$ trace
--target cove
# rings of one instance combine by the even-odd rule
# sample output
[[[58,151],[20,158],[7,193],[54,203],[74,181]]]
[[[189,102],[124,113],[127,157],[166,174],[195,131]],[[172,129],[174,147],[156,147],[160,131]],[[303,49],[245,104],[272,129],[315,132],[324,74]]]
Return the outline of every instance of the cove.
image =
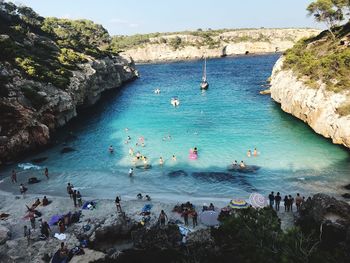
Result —
[[[57,136],[57,144],[41,153],[29,157],[21,163],[30,163],[33,158],[49,157],[38,166],[50,168],[50,180],[43,179],[43,169],[22,170],[15,165],[7,167],[1,171],[2,179],[10,174],[11,169],[17,168],[19,182],[26,182],[30,176],[41,177],[42,181],[29,187],[31,193],[58,195],[65,195],[65,187],[68,181],[81,190],[82,194],[100,198],[114,198],[116,193],[128,198],[134,198],[138,192],[146,193],[163,201],[201,200],[226,201],[234,197],[247,198],[251,192],[256,191],[265,194],[271,191],[280,191],[282,195],[300,193],[305,196],[319,192],[339,196],[340,186],[346,184],[350,167],[349,152],[316,134],[304,123],[281,111],[280,106],[271,100],[269,96],[260,95],[261,86],[271,74],[271,70],[279,55],[247,56],[207,60],[207,76],[211,87],[203,93],[199,88],[202,71],[202,61],[194,61],[139,65],[140,78],[128,84],[119,92],[109,93],[107,98],[65,127]],[[127,175],[132,163],[128,152],[130,147],[147,157],[152,169],[135,169],[132,179]],[[261,168],[252,173],[230,172],[225,168],[235,160],[243,161],[249,165],[255,165]],[[18,185],[12,185],[6,177],[0,185],[2,190],[18,192]],[[189,160],[188,154],[191,147],[197,147],[199,151],[198,160]],[[247,157],[246,152],[256,147],[259,153],[258,157]],[[172,96],[178,96],[180,103],[179,107],[173,107],[170,103]],[[61,155],[61,149],[66,146],[72,147],[76,150]],[[140,137],[144,137],[145,147],[135,145]],[[109,145],[113,145],[115,151],[113,155],[108,152]],[[162,168],[158,163],[159,157],[165,159]],[[161,94],[153,94],[156,88],[161,90]],[[172,161],[172,155],[176,155],[177,161]],[[128,135],[132,139],[125,144]],[[184,172],[173,173],[180,170]]]

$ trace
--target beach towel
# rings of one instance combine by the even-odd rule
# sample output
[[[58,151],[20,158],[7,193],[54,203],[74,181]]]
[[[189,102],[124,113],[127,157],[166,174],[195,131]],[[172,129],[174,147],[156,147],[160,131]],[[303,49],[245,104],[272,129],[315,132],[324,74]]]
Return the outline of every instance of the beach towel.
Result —
[[[55,233],[54,236],[56,238],[60,240],[61,240],[61,241],[66,239],[66,235],[64,234]]]
[[[57,224],[59,220],[63,218],[63,215],[53,215],[50,220],[49,222],[49,226],[52,226]]]
[[[96,208],[96,202],[94,201],[87,201],[83,204],[82,209],[88,210],[87,209],[93,210],[92,209]]]
[[[150,212],[150,211],[152,207],[152,205],[150,204],[145,204],[143,208],[142,209],[142,213],[146,212]]]

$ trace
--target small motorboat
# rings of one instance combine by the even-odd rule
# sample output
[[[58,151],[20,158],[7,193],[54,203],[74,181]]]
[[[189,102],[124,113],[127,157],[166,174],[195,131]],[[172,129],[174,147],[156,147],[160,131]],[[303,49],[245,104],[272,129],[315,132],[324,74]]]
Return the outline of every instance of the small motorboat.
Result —
[[[161,92],[159,88],[158,88],[154,90],[155,95],[156,94],[160,94],[160,92]]]
[[[170,103],[175,107],[179,106],[180,102],[178,98],[177,97],[173,97],[170,102]]]

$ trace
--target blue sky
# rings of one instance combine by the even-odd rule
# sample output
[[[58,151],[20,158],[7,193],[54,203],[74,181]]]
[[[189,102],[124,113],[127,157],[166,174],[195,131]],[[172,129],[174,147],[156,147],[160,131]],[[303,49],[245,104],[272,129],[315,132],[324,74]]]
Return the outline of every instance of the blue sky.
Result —
[[[166,32],[188,30],[195,30],[198,28],[210,28],[214,29],[227,28],[294,27],[320,27],[320,25],[316,24],[311,17],[307,17],[305,9],[312,0],[178,0],[174,1],[164,0],[73,0],[21,0],[19,1],[13,1],[17,4],[22,3],[33,8],[36,12],[45,17],[50,16],[70,18],[74,19],[83,18],[89,19],[101,24],[109,31],[111,35],[120,34],[129,34],[156,32]]]

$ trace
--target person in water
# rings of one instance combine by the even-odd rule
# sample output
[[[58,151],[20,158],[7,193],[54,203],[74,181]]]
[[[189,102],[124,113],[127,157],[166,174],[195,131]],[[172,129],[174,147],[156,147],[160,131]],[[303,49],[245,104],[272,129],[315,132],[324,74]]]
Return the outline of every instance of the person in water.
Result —
[[[141,193],[138,193],[137,195],[137,199],[141,200],[143,197]]]
[[[251,151],[250,148],[247,152],[247,157],[251,157]]]
[[[236,159],[233,164],[233,166],[238,166],[238,163]]]
[[[110,153],[114,153],[114,150],[112,145],[109,146],[109,151]]]
[[[173,155],[172,158],[173,161],[176,161],[177,159],[175,155]]]
[[[256,147],[255,149],[254,147],[253,155],[255,158],[258,154]]]
[[[45,169],[44,173],[47,179],[49,179],[49,175],[48,168],[45,168]]]
[[[193,152],[195,155],[196,153],[197,155],[198,151],[197,147],[194,147]]]
[[[145,195],[145,199],[148,201],[151,201],[151,197],[149,195]]]
[[[162,166],[164,163],[163,158],[161,156],[159,159],[159,164]]]
[[[130,175],[128,176],[133,176],[133,168],[130,168],[128,174]]]
[[[239,166],[241,167],[239,168],[246,168],[246,166],[244,162],[242,161],[244,160],[241,161]]]

